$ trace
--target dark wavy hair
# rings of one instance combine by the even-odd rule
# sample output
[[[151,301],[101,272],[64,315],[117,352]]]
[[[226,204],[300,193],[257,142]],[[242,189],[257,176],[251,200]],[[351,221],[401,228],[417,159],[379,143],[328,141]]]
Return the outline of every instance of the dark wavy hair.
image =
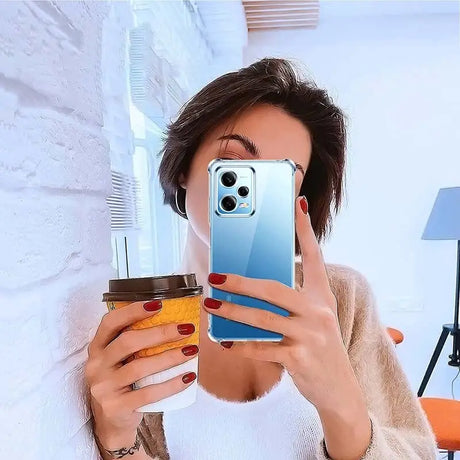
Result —
[[[185,190],[179,186],[179,177],[182,172],[186,178],[193,157],[206,134],[225,121],[230,120],[249,107],[262,103],[271,104],[280,108],[303,123],[308,130],[312,141],[312,155],[301,186],[300,195],[305,195],[308,201],[312,225],[318,242],[322,241],[330,231],[332,223],[332,209],[337,214],[342,201],[345,179],[346,117],[341,109],[335,105],[326,90],[318,88],[315,82],[301,74],[298,69],[288,59],[266,57],[243,68],[223,75],[210,82],[188,101],[180,110],[176,119],[167,125],[162,150],[158,153],[162,158],[158,173],[161,186],[164,192],[164,203],[169,204],[174,211],[185,218],[177,209],[175,193],[181,209],[185,210]],[[296,255],[300,254],[299,244],[296,236]]]

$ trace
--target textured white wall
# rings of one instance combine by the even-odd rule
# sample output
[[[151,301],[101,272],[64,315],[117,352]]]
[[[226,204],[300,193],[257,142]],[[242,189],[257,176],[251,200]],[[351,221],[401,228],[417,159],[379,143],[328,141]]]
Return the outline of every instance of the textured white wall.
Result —
[[[303,64],[319,86],[325,87],[349,117],[349,137],[346,202],[334,224],[333,232],[324,249],[326,261],[351,265],[366,275],[374,289],[384,323],[401,329],[407,337],[397,350],[414,390],[418,388],[443,324],[452,322],[454,305],[456,241],[421,241],[421,236],[439,187],[459,186],[460,104],[460,62],[458,4],[450,2],[457,14],[401,14],[400,7],[391,15],[336,17],[322,16],[318,29],[301,31],[254,32],[249,34],[249,45],[245,53],[245,65],[266,55],[290,58]],[[449,338],[425,394],[450,397],[450,383],[458,370],[447,365],[447,355],[452,353],[452,339]],[[383,2],[365,2],[370,11]],[[460,382],[457,378],[456,397],[460,396]],[[351,2],[342,9],[355,10]],[[403,308],[408,298],[409,311]],[[436,2],[427,2],[436,10]]]
[[[89,417],[83,382],[83,365],[87,357],[86,345],[105,308],[101,301],[108,279],[116,275],[111,267],[110,218],[105,199],[112,191],[110,180],[110,147],[123,150],[122,142],[130,142],[129,136],[119,139],[126,132],[125,101],[126,81],[121,73],[105,78],[102,71],[102,47],[109,55],[104,58],[110,70],[123,67],[125,52],[123,44],[124,24],[106,2],[0,2],[0,185],[1,223],[0,254],[0,346],[4,366],[0,387],[0,458],[19,459],[98,459],[87,421]]]

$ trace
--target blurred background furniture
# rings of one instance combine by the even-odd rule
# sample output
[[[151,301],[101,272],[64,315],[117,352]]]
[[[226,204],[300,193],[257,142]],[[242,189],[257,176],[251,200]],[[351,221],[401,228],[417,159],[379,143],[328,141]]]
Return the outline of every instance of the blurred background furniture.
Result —
[[[421,239],[434,240],[457,240],[457,268],[454,313],[454,320],[453,324],[444,324],[439,339],[427,368],[421,384],[417,394],[421,398],[438,359],[449,333],[453,336],[453,353],[449,356],[450,360],[448,364],[455,367],[460,367],[460,344],[459,311],[460,273],[460,187],[452,187],[448,188],[441,188],[439,191]]]
[[[387,327],[387,331],[390,336],[395,344],[396,345],[400,343],[404,340],[404,336],[402,332],[399,330],[391,327]]]
[[[460,450],[460,401],[444,398],[440,398],[420,397],[419,400],[423,409],[426,414],[435,435],[438,448],[439,449],[447,452],[448,460],[454,460],[454,453]],[[387,327],[387,331],[396,346],[404,340],[404,336],[402,332],[395,328]]]
[[[455,451],[460,451],[460,401],[444,398],[439,398],[421,397],[419,399],[422,406],[434,431],[437,443],[439,449],[447,451],[448,456],[448,460],[454,460],[454,455]]]

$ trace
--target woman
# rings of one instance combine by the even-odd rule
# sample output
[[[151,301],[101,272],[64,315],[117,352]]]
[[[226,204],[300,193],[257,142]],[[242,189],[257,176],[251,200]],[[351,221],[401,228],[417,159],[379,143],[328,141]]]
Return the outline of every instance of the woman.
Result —
[[[187,349],[190,353],[199,352],[199,398],[193,406],[168,413],[138,414],[133,409],[182,390],[197,376],[192,373],[136,391],[131,391],[130,384],[139,378],[191,359],[178,348],[122,365],[122,360],[136,350],[182,338],[175,324],[160,326],[127,341],[120,331],[130,323],[153,314],[151,305],[140,302],[106,314],[90,346],[86,374],[90,389],[96,439],[104,458],[131,458],[244,460],[269,459],[436,459],[436,444],[427,420],[396,358],[392,344],[379,320],[372,291],[364,276],[348,266],[324,263],[319,245],[330,227],[332,204],[338,211],[342,199],[346,138],[344,115],[324,91],[311,82],[300,77],[290,62],[282,59],[266,58],[240,70],[221,76],[206,86],[187,103],[176,120],[168,126],[159,174],[167,203],[188,221],[188,233],[184,257],[177,273],[195,272],[205,291],[201,315],[199,350]],[[272,159],[291,158],[296,164],[296,255],[302,259],[297,265],[296,288],[291,288],[271,280],[252,279],[231,274],[208,274],[209,241],[207,164],[216,157],[235,159],[255,158]],[[208,312],[281,333],[285,336],[280,343],[214,343],[207,336]],[[207,297],[210,284],[226,290],[266,300],[289,310],[289,318],[226,302],[219,303]]]

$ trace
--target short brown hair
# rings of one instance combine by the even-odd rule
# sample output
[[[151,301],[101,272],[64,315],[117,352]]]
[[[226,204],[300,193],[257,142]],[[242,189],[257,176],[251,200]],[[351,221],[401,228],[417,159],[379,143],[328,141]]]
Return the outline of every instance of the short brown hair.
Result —
[[[289,114],[302,122],[309,132],[312,140],[312,156],[301,186],[300,195],[305,195],[308,201],[310,217],[317,240],[321,242],[330,230],[332,222],[332,206],[336,214],[341,204],[344,188],[346,137],[345,116],[341,109],[335,105],[326,90],[318,88],[315,82],[298,74],[298,70],[289,60],[267,57],[239,70],[225,74],[210,82],[188,101],[181,109],[176,120],[167,125],[163,146],[159,154],[163,156],[159,169],[159,180],[164,192],[164,203],[170,205],[174,211],[180,215],[176,205],[176,190],[179,207],[185,210],[185,190],[179,186],[179,177],[182,172],[186,178],[193,157],[205,135],[220,124],[255,104],[266,103],[282,108]],[[296,255],[300,254],[298,241],[296,236]]]

